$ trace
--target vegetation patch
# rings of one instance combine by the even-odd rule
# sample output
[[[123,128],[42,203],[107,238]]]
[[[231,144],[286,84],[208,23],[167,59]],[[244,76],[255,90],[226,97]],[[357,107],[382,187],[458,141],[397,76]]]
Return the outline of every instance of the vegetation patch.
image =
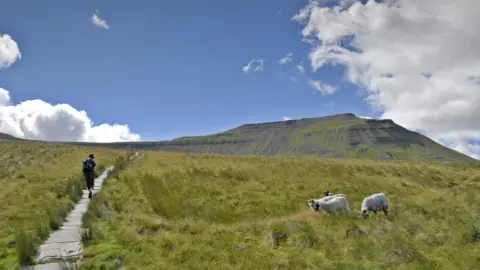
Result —
[[[478,215],[471,214],[480,209],[480,202],[474,199],[480,190],[478,179],[480,168],[479,164],[431,164],[385,161],[339,160],[316,158],[289,158],[233,157],[149,152],[118,173],[115,179],[108,180],[94,201],[89,223],[94,232],[85,248],[82,269],[189,269],[459,269],[472,269],[476,267],[480,251]],[[321,197],[324,189],[347,195],[353,215],[350,219],[345,215],[328,215],[311,211],[306,203],[308,199]],[[359,215],[363,197],[378,192],[386,193],[390,201],[389,217],[372,213],[365,220]]]
[[[36,254],[36,250],[41,243],[48,238],[49,233],[60,226],[64,218],[81,196],[84,182],[81,170],[81,161],[91,152],[95,153],[99,169],[104,168],[105,164],[112,164],[117,155],[121,155],[126,152],[109,149],[78,147],[57,143],[48,143],[19,140],[0,140],[0,181],[2,188],[0,195],[0,203],[2,207],[0,211],[0,269],[17,269],[20,263],[30,263]]]

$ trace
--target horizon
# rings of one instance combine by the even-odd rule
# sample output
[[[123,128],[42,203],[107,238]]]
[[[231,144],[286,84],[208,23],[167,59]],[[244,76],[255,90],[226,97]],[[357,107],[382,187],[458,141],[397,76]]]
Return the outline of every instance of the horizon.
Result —
[[[220,133],[246,125],[258,125],[263,124],[278,123],[290,121],[297,121],[310,119],[314,119],[328,117],[344,115],[352,115],[357,118],[361,119],[372,120],[392,120],[390,119],[377,119],[368,117],[358,116],[352,113],[338,113],[334,114],[314,117],[307,117],[290,119],[276,120],[278,121],[260,122],[244,123],[237,126],[230,127],[224,130],[219,131],[212,133],[205,134],[199,135],[187,135],[179,137],[174,137],[170,139],[160,140],[161,141],[168,141],[184,137],[191,137],[211,135],[216,133]],[[130,142],[158,142],[158,140],[154,141],[140,140],[142,141],[127,141]],[[73,142],[71,141],[44,141],[47,142]],[[4,134],[11,135],[11,134],[4,133]],[[15,138],[22,139],[22,138],[15,137]],[[121,143],[119,142],[112,142],[115,143]],[[96,142],[90,142],[93,143],[98,143]],[[102,142],[97,142],[100,143]]]
[[[0,132],[20,138],[36,140],[90,142],[159,141],[217,133],[246,124],[254,124],[311,118],[350,113],[362,118],[389,119],[401,126],[424,135],[438,143],[474,158],[480,159],[480,124],[475,121],[480,112],[476,108],[480,107],[480,49],[474,47],[480,36],[474,23],[480,12],[480,3],[472,0],[461,0],[455,5],[446,0],[417,2],[405,1],[328,0],[269,3],[207,1],[193,4],[149,2],[142,5],[105,1],[101,3],[91,0],[75,3],[56,0],[43,5],[22,0],[3,4],[4,14],[0,20]]]

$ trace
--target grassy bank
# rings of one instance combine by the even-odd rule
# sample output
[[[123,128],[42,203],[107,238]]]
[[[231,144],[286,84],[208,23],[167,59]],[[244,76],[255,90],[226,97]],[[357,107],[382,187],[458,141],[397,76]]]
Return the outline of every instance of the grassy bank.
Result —
[[[477,268],[480,251],[480,203],[478,199],[480,188],[480,166],[469,164],[431,164],[309,158],[291,158],[233,157],[156,153],[147,153],[106,183],[99,195],[94,198],[89,211],[88,226],[92,228],[92,238],[85,241],[84,259],[81,269],[116,269],[121,266],[125,269],[463,269]],[[313,213],[307,206],[307,199],[321,197],[322,191],[327,188],[334,192],[347,194],[354,215],[349,220],[346,215],[334,216]],[[373,214],[366,220],[360,219],[359,212],[362,198],[375,192],[383,192],[390,198],[390,218]]]
[[[95,153],[99,172],[103,171],[106,165],[113,164],[115,158],[125,152],[108,149],[101,149],[67,146],[69,145],[7,140],[9,141],[0,140],[0,179],[1,185],[0,202],[2,206],[0,210],[0,269],[17,269],[19,262],[27,263],[31,262],[32,258],[36,253],[35,249],[47,238],[51,230],[57,229],[63,221],[63,217],[70,211],[75,201],[79,199],[84,185],[81,173],[81,161],[91,152]]]

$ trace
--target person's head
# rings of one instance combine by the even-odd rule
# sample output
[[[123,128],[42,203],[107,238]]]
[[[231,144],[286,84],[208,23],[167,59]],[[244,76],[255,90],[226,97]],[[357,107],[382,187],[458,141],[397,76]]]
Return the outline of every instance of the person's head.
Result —
[[[89,158],[94,159],[94,154],[92,152],[90,155],[89,153]]]

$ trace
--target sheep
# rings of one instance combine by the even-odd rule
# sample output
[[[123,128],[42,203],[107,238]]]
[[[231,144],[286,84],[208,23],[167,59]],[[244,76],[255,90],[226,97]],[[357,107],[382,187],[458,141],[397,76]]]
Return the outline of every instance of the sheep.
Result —
[[[312,211],[317,212],[321,209],[326,212],[330,214],[331,213],[340,212],[344,210],[346,211],[348,216],[350,217],[351,213],[348,201],[346,197],[342,196],[334,196],[334,197],[324,201],[325,197],[320,199],[312,199],[308,200],[308,204]]]
[[[388,200],[384,193],[378,193],[377,194],[373,194],[369,196],[365,197],[362,203],[361,208],[362,215],[365,217],[368,215],[369,211],[373,211],[376,215],[377,211],[383,211],[385,216],[388,216]]]
[[[331,200],[330,199],[335,197],[338,196],[348,197],[344,194],[333,194],[328,190],[327,190],[322,193],[326,196],[321,199],[327,200]]]

